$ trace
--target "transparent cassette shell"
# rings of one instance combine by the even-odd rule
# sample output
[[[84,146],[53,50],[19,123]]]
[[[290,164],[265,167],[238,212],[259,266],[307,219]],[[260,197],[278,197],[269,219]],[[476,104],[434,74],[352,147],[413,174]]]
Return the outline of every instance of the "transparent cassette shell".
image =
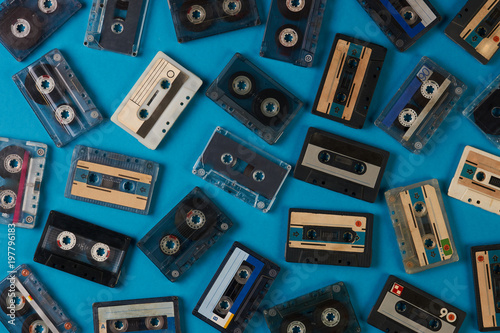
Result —
[[[24,141],[5,138],[0,137],[0,223],[5,224],[14,224],[18,227],[29,228],[34,228],[38,209],[38,204],[40,197],[40,189],[43,177],[45,166],[47,150],[47,145],[38,142]]]
[[[385,192],[385,195],[402,258],[405,271],[409,274],[420,272],[432,268],[458,261],[459,257],[452,235],[439,184],[435,178],[431,180],[422,182],[404,187],[395,188]]]
[[[375,125],[390,135],[402,144],[408,150],[417,154],[421,152],[434,133],[446,117],[455,106],[467,88],[462,82],[426,57],[423,57],[416,67],[377,119]]]
[[[58,49],[54,49],[29,66],[12,76],[14,81],[57,147],[61,147],[100,124],[103,119],[101,114]]]

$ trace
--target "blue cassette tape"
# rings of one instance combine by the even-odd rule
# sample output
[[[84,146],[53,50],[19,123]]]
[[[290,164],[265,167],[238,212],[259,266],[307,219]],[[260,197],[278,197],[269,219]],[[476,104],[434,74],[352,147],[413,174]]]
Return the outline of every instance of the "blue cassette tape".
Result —
[[[271,6],[269,13],[264,37],[261,48],[260,55],[269,58],[292,63],[298,66],[307,67],[311,67],[313,62],[316,49],[318,43],[321,26],[327,0],[301,0],[297,1],[289,0],[273,0]]]
[[[22,61],[53,33],[58,29],[73,15],[82,7],[81,3],[76,0],[7,0],[0,4],[0,41],[4,46],[18,61]]]
[[[9,272],[8,276],[0,282],[0,289],[1,293],[0,305],[2,309],[0,313],[0,320],[9,333],[27,333],[40,332],[63,333],[75,333],[80,331],[77,327],[74,322],[69,319],[61,308],[52,298],[40,280],[36,277],[28,266],[23,264],[19,266],[14,270]]]
[[[14,81],[57,147],[61,147],[98,125],[102,122],[103,118],[100,113],[59,50],[54,49],[29,66],[25,68],[13,76]]]
[[[154,187],[157,178],[159,167],[157,163],[120,154],[78,145],[74,149],[64,197],[124,210],[144,215],[148,214]]]
[[[200,188],[196,187],[178,204],[152,229],[139,241],[137,245],[171,282],[175,282],[183,274],[212,246],[232,227],[232,222],[210,199]]]

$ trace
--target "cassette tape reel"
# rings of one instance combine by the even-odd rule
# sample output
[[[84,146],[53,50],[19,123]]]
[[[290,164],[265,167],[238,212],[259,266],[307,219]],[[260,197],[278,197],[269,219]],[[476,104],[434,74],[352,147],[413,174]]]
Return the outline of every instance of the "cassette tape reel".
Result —
[[[14,224],[18,227],[29,228],[34,228],[40,195],[40,189],[44,173],[47,149],[45,144],[36,142],[16,140],[0,137],[0,223],[5,224]]]
[[[312,110],[313,114],[342,123],[350,127],[359,128],[363,127],[370,103],[376,87],[386,54],[387,49],[381,46],[363,41],[341,34],[337,34],[334,41]]]
[[[121,268],[131,241],[130,237],[55,211],[51,211],[44,230],[34,256],[34,261],[109,287],[115,287],[121,274]]]
[[[428,58],[424,56],[419,63],[374,123],[376,125],[401,143],[408,150],[417,154],[421,152],[423,148],[446,117],[455,106],[467,87],[467,86]]]
[[[262,151],[222,128],[217,127],[204,151],[193,168],[193,173],[230,194],[266,213],[271,207],[282,185],[291,169],[290,165]]]
[[[178,204],[152,229],[136,244],[170,281],[175,282],[183,274],[212,246],[232,227],[232,222],[203,192],[200,188],[196,187]]]
[[[195,307],[193,314],[219,331],[227,333],[232,332],[244,332],[248,323],[256,311],[280,271],[280,267],[237,242],[235,242]]]
[[[54,301],[41,281],[36,277],[28,266],[23,264],[19,266],[14,270],[10,272],[8,276],[0,282],[0,306],[2,311],[0,311],[0,320],[8,332],[13,333],[41,332],[62,333],[75,333],[81,331],[74,322],[68,318],[63,309]]]
[[[206,95],[227,112],[268,143],[273,144],[280,138],[285,129],[303,106],[303,102],[267,75],[260,69],[240,54],[236,53],[229,63],[207,90]]]
[[[360,4],[376,23],[382,31],[395,46],[398,50],[402,52],[406,50],[431,29],[441,21],[442,17],[432,5],[430,1],[426,0],[358,0]]]
[[[256,2],[255,0],[235,0],[231,1],[225,0],[168,0],[169,5],[177,37],[178,42],[182,43],[196,39],[202,38],[244,28],[260,25],[261,22]]]
[[[85,38],[84,45],[90,48],[101,50],[103,49],[133,56],[137,56],[143,31],[149,0],[138,0],[134,1],[122,0],[93,0],[91,9]]]
[[[82,7],[81,3],[76,0],[7,0],[0,4],[0,41],[4,46],[18,61],[22,61],[40,45],[44,41],[57,30],[73,15]]]
[[[152,196],[160,165],[154,162],[88,147],[76,145],[74,149],[64,197],[124,210],[144,215],[148,214]]]
[[[61,147],[100,124],[103,119],[101,114],[75,75],[73,71],[59,50],[54,49],[32,64],[13,76],[14,81],[57,147]]]
[[[178,303],[178,297],[159,297],[157,298],[119,301],[103,302],[94,303],[92,307],[93,311],[94,325],[94,333],[144,332],[181,333]]]
[[[496,0],[469,0],[445,30],[445,34],[483,64],[487,64],[498,50],[500,43],[500,1]]]
[[[425,292],[394,276],[389,276],[375,305],[372,309],[367,320],[367,323],[385,332],[430,333],[435,332],[442,333],[458,333],[461,326],[466,316],[465,312],[447,303],[440,299]]]
[[[375,202],[389,156],[389,152],[351,140],[314,128],[309,128],[300,156],[295,168],[294,177],[300,180],[369,202]]]
[[[285,258],[287,262],[322,264],[346,266],[369,267],[371,263],[373,223],[373,214],[339,212],[290,208],[289,213],[289,218],[287,242],[285,253]]]
[[[390,190],[385,193],[386,200],[390,211],[392,220],[402,257],[404,267],[407,273],[411,274],[435,267],[454,262],[459,260],[451,232],[438,181],[433,179],[431,180]]]
[[[325,333],[329,332],[342,333],[359,333],[361,330],[346,287],[343,282],[334,284],[278,305],[264,311],[265,320],[271,333],[307,332],[316,333]]]
[[[466,145],[455,174],[448,190],[448,195],[452,197],[496,214],[500,216],[500,157],[493,155],[472,147]]]
[[[295,65],[305,67],[311,67],[313,62],[316,49],[326,4],[327,0],[272,0],[260,53],[261,56],[282,61],[289,62]]]
[[[201,86],[203,81],[160,51],[150,64],[112,116],[111,120],[135,138],[141,143],[150,149],[155,149],[173,125],[184,109]]]

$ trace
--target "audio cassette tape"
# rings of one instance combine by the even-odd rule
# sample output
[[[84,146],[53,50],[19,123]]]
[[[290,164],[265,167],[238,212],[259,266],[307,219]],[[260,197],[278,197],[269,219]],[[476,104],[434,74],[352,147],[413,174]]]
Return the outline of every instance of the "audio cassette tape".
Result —
[[[370,103],[374,93],[386,55],[387,49],[379,45],[363,41],[337,33],[323,75],[312,110],[313,114],[342,123],[350,127],[359,129],[363,127]]]
[[[200,188],[196,187],[136,244],[170,281],[174,282],[192,266],[211,247],[232,227],[232,222],[210,199]]]
[[[271,207],[280,189],[291,169],[291,165],[268,154],[220,127],[217,127],[205,149],[193,168],[193,173],[230,194],[266,213]]]
[[[256,311],[280,271],[280,267],[235,241],[224,260],[212,279],[209,285],[201,297],[193,311],[194,315],[221,332],[244,332],[248,323]]]
[[[225,0],[168,0],[169,7],[171,12],[178,42],[182,43],[196,39],[202,38],[244,28],[260,25],[261,22],[256,2],[255,0],[235,0],[231,1]]]
[[[338,333],[359,333],[361,330],[346,287],[343,282],[339,282],[275,306],[269,309],[264,310],[264,314],[267,325],[271,333],[292,333],[296,332],[319,333],[333,332]]]
[[[495,245],[477,246],[471,248],[471,253],[476,300],[478,325],[480,331],[500,331],[500,325],[500,244]]]
[[[289,218],[287,242],[285,253],[285,258],[287,262],[322,264],[346,266],[369,267],[371,263],[373,225],[373,214],[340,212],[290,208],[289,213]]]
[[[0,320],[9,333],[32,333],[36,332],[67,333],[75,333],[81,331],[74,322],[69,319],[62,308],[54,301],[45,287],[40,280],[36,277],[28,266],[23,264],[13,270],[8,272],[8,276],[0,282],[0,288],[1,292],[0,305],[2,310],[0,314]]]
[[[57,30],[72,16],[82,7],[81,3],[76,0],[5,0],[0,6],[0,41],[4,46],[14,57],[17,61],[22,61],[40,45],[44,41]]]
[[[389,276],[375,305],[372,309],[367,320],[369,324],[385,332],[426,333],[430,332],[449,333],[458,333],[459,330],[466,316],[465,312],[447,303],[440,299],[425,292],[394,276]]]
[[[295,65],[305,67],[311,67],[312,65],[317,45],[319,42],[319,35],[327,0],[302,0],[298,1],[288,0],[272,0],[260,53],[261,56],[282,61],[289,62]]]
[[[360,4],[388,38],[396,47],[401,52],[405,51],[432,28],[440,22],[442,18],[437,11],[428,0],[357,0]]]
[[[112,116],[111,120],[149,149],[155,150],[202,84],[202,80],[180,65],[162,52],[158,52],[155,57]]]
[[[459,259],[453,239],[439,185],[437,180],[433,179],[416,184],[389,190],[385,194],[386,199],[390,212],[405,270],[409,274],[420,272],[431,268],[458,261]]]
[[[500,216],[500,157],[493,155],[470,146],[466,146],[461,158],[455,174],[448,190],[448,195],[452,197],[496,214]]]
[[[0,223],[9,225],[13,223],[17,227],[30,228],[34,229],[40,195],[40,189],[43,177],[45,166],[47,149],[47,145],[37,142],[16,140],[7,138],[0,138]]]
[[[74,149],[64,197],[92,203],[145,215],[149,212],[153,191],[160,166],[154,162],[116,153],[83,146],[77,144]]]
[[[445,34],[483,64],[487,64],[498,50],[500,43],[500,0],[469,0],[445,30]]]
[[[296,115],[304,103],[240,54],[236,53],[228,64],[208,89],[205,95],[268,143],[273,144],[280,138],[285,129]]]
[[[90,48],[101,50],[105,49],[111,51],[133,56],[137,56],[143,32],[144,24],[149,0],[138,0],[134,1],[122,0],[93,0],[87,27],[84,45]]]
[[[100,124],[103,119],[101,114],[81,84],[66,60],[58,49],[54,49],[29,66],[25,68],[13,76],[14,81],[57,147],[61,147]]]
[[[109,287],[115,287],[121,274],[121,268],[131,241],[130,237],[56,211],[51,211],[34,256],[34,261]]]
[[[416,67],[377,119],[374,124],[400,142],[405,148],[414,153],[419,154],[423,148],[446,117],[455,106],[468,86],[440,67],[427,57],[423,57]]]
[[[94,333],[143,332],[152,332],[157,331],[163,333],[181,333],[178,299],[177,297],[160,297],[153,298],[133,300],[102,302],[94,303],[92,307],[94,322]]]
[[[381,182],[389,157],[389,152],[351,140],[314,128],[309,128],[301,153],[294,172],[295,178],[327,189],[369,202],[375,202]]]
[[[486,136],[497,148],[500,148],[500,74],[494,80],[463,112],[463,115],[469,118]]]

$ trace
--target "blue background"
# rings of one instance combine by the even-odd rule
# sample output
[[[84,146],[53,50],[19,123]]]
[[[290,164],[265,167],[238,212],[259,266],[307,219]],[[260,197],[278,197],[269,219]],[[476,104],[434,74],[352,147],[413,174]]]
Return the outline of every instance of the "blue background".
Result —
[[[29,263],[54,297],[85,332],[92,332],[92,302],[176,295],[181,299],[181,319],[183,332],[216,332],[190,313],[233,242],[237,240],[280,265],[282,270],[266,299],[266,304],[279,303],[342,280],[348,286],[363,332],[379,332],[365,321],[388,275],[394,274],[469,313],[461,332],[477,332],[475,303],[469,250],[472,245],[499,243],[500,220],[497,216],[444,195],[444,200],[461,261],[413,275],[404,272],[394,233],[383,196],[384,190],[433,178],[440,180],[442,192],[446,192],[464,147],[468,144],[495,154],[500,152],[460,112],[500,71],[500,54],[485,67],[444,35],[444,29],[466,1],[462,0],[433,1],[443,18],[442,22],[403,54],[398,52],[355,0],[328,1],[313,69],[300,68],[288,63],[258,57],[265,25],[189,42],[182,45],[177,43],[167,0],[151,0],[140,52],[137,58],[86,48],[83,43],[91,1],[83,0],[84,7],[22,63],[18,63],[5,49],[0,48],[0,136],[44,142],[50,146],[37,225],[34,230],[17,230],[17,264]],[[62,148],[56,148],[10,77],[54,48],[59,48],[102,113],[109,118],[157,52],[161,50],[202,78],[205,83],[156,151],[150,151],[121,129],[109,121]],[[195,186],[201,186],[234,221],[234,227],[186,274],[176,283],[170,283],[134,244],[127,256],[119,284],[114,290],[33,262],[32,258],[50,210],[56,210],[129,235],[139,240]],[[313,126],[391,151],[391,155],[377,201],[371,204],[319,188],[290,177],[285,183],[271,211],[265,214],[210,185],[190,172],[216,126],[222,126],[288,163],[295,164],[308,128]],[[411,154],[372,123],[423,55],[429,57],[470,86],[465,96],[428,143],[429,153],[421,156]],[[82,144],[157,161],[161,167],[150,214],[144,216],[64,198],[64,191],[74,144]],[[236,51],[241,53],[307,103],[276,144],[269,146],[207,98],[204,93]],[[335,33],[352,35],[388,47],[388,53],[364,129],[356,130],[311,114],[311,109]],[[375,214],[372,267],[368,268],[305,265],[284,262],[288,211],[289,207],[368,212]],[[0,239],[0,270],[7,271],[7,247],[5,233]],[[248,332],[268,332],[262,317],[258,314],[249,325]],[[258,0],[262,22],[266,21],[270,0]]]

